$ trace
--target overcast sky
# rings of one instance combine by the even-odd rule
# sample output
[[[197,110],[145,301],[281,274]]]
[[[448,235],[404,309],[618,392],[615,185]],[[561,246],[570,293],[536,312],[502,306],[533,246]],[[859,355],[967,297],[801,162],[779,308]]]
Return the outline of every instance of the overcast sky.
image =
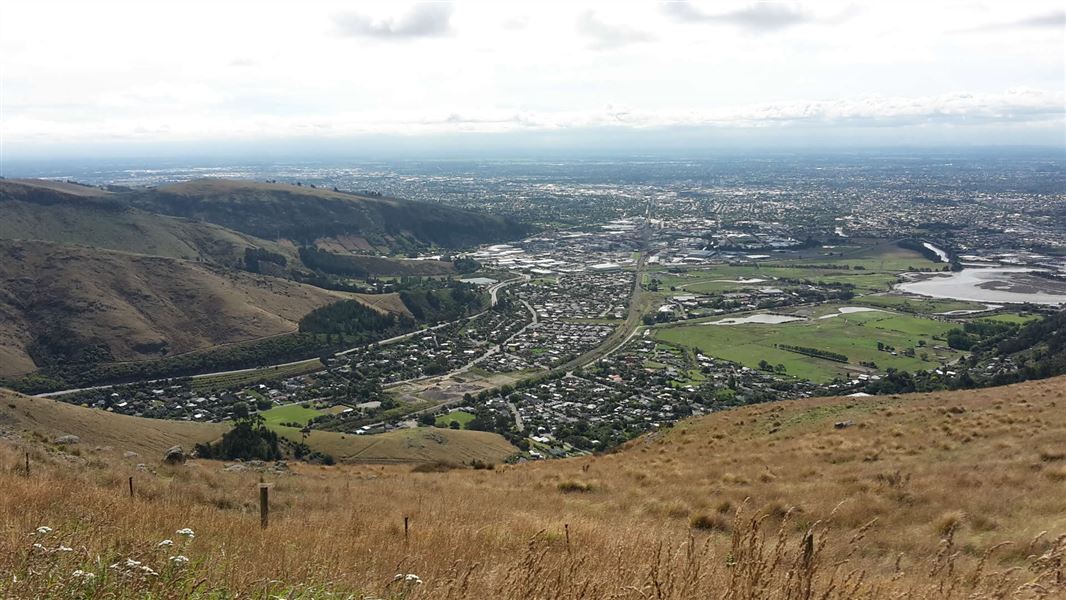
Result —
[[[420,140],[441,145],[471,143],[604,145],[829,144],[1064,144],[1064,67],[1066,16],[1061,0],[782,2],[440,2],[411,4],[356,2],[89,1],[65,2],[0,0],[0,136],[5,157],[147,150],[261,146],[341,149],[371,139],[417,149]]]

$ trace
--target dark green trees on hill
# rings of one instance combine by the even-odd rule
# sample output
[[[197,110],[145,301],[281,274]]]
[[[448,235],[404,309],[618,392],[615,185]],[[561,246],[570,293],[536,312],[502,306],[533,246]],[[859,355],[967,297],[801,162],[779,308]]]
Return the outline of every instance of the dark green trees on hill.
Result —
[[[234,422],[234,427],[217,442],[205,444],[197,444],[195,450],[199,457],[209,459],[240,460],[280,460],[282,455],[277,434],[267,428],[261,416],[257,415],[248,415],[245,409],[245,415],[237,418]]]
[[[300,332],[316,334],[340,334],[349,342],[359,343],[373,341],[382,337],[381,333],[401,333],[414,328],[415,323],[411,318],[382,313],[354,300],[346,300],[316,309],[300,320]]]

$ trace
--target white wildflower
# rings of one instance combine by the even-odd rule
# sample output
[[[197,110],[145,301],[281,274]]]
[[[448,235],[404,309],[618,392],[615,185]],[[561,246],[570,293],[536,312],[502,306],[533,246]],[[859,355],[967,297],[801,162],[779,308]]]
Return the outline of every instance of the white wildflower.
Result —
[[[35,529],[36,534],[41,535],[46,535],[52,532],[54,530],[47,526],[41,526]]]
[[[193,539],[195,536],[195,532],[190,528],[186,527],[178,530],[175,534],[183,536],[189,539]]]
[[[394,577],[394,581],[403,581],[407,583],[412,584],[418,585],[423,583],[420,577],[415,574],[398,574]]]
[[[141,565],[141,562],[130,558],[127,558],[125,562],[125,566],[128,568],[132,568],[137,567]]]
[[[95,579],[95,574],[91,572],[87,572],[80,569],[73,571],[72,576],[78,578],[88,581]]]
[[[145,565],[146,566],[141,566],[139,567],[142,572],[147,576],[155,576],[159,574],[149,567]]]
[[[32,547],[36,550],[42,551],[46,551],[46,549],[42,544],[38,543],[34,543]]]
[[[189,558],[183,555],[178,555],[169,557],[169,561],[176,566],[182,566],[187,564],[191,561]]]
[[[156,547],[170,547],[174,545],[173,541],[169,539],[164,539],[164,540],[158,543]]]
[[[56,549],[57,551],[62,552],[72,552],[73,548],[60,544]]]

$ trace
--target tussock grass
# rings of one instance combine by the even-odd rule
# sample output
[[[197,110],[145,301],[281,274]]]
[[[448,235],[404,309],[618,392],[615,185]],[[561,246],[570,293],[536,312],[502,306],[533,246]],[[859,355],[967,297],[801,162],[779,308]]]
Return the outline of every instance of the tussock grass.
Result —
[[[1040,459],[1039,450],[1065,447],[1066,413],[1055,405],[1066,378],[990,390],[883,398],[810,400],[750,407],[691,421],[610,454],[569,460],[417,474],[409,465],[293,466],[291,475],[270,474],[271,524],[265,531],[257,525],[258,473],[221,472],[221,464],[202,460],[145,473],[108,451],[83,447],[79,458],[42,443],[0,443],[0,598],[143,598],[227,597],[360,598],[645,599],[1055,598],[1066,594],[1066,516],[1062,511],[1062,461]],[[25,448],[31,452],[31,475],[15,470]],[[852,419],[858,426],[835,431],[833,421]],[[191,541],[174,533],[186,526],[197,532]],[[135,476],[135,498],[128,497],[128,476]],[[168,561],[179,554],[190,559],[184,566]],[[782,423],[777,433],[766,433],[774,421]],[[876,450],[878,461],[860,459]],[[156,546],[171,538],[175,547]]]

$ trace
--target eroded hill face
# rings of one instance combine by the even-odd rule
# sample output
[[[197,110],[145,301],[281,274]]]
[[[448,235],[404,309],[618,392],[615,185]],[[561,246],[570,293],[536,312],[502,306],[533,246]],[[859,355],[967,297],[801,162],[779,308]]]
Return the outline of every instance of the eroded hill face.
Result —
[[[229,267],[240,266],[246,248],[260,248],[294,257],[296,253],[291,249],[211,224],[150,213],[131,207],[115,195],[98,189],[53,182],[26,184],[0,180],[0,239],[43,241],[172,258],[210,262]]]
[[[294,185],[206,179],[165,186],[130,196],[134,205],[157,213],[199,219],[266,239],[287,239],[299,245],[315,244],[324,246],[361,247],[387,252],[427,245],[458,248],[490,242],[516,239],[528,233],[528,227],[500,217],[429,203],[362,195]]]
[[[341,299],[339,295],[310,286],[194,262],[38,242],[0,241],[0,335],[0,376],[18,375],[55,362],[109,362],[156,358],[227,343],[295,332],[299,319],[313,309]]]
[[[167,581],[167,589],[259,594],[268,580],[268,593],[320,597],[328,593],[385,598],[405,590],[393,581],[396,573],[418,575],[418,597],[485,598],[901,598],[1051,598],[1065,595],[1066,518],[1061,505],[1066,477],[1066,377],[1000,388],[896,397],[829,398],[773,403],[713,414],[635,441],[612,454],[569,460],[430,473],[413,472],[409,466],[294,466],[295,475],[271,475],[271,527],[261,530],[256,515],[258,473],[224,473],[220,464],[203,461],[154,475],[138,474],[138,496],[120,522],[110,516],[120,498],[127,467],[100,454],[105,465],[87,469],[32,449],[39,472],[28,480],[9,470],[0,472],[0,512],[12,533],[0,537],[0,558],[21,584],[0,589],[14,597],[32,597],[56,582],[68,582],[74,568],[95,569],[89,557],[104,556],[102,566],[131,557],[155,569],[167,559],[157,556],[156,543],[183,526],[197,531],[187,549],[191,569]],[[86,549],[80,554],[43,562],[26,550],[33,541],[27,534],[43,524],[54,529],[45,542]],[[163,588],[151,579],[107,583],[116,597],[132,597]],[[8,465],[16,456],[8,445],[0,458]],[[89,532],[78,524],[97,523]]]

